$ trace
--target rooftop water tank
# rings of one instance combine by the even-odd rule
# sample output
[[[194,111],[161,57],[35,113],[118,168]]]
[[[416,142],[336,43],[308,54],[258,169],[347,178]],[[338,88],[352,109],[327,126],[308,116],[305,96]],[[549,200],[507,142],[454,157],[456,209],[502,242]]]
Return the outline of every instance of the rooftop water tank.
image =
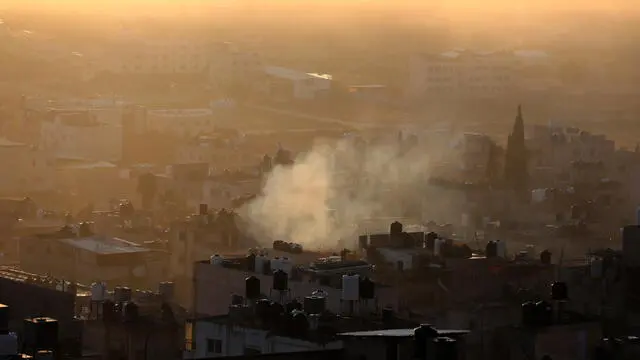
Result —
[[[224,258],[220,255],[218,254],[216,254],[210,257],[210,264],[215,265],[221,266],[223,263],[224,262]]]
[[[551,263],[551,259],[552,255],[550,251],[549,250],[545,250],[541,252],[540,257],[540,262],[545,265],[550,265]]]
[[[175,286],[173,282],[160,282],[159,285],[158,292],[161,299],[166,302],[172,301],[174,296]]]
[[[261,299],[256,301],[255,306],[256,317],[264,323],[267,323],[269,319],[269,314],[271,305],[271,301],[270,301],[266,299]]]
[[[284,291],[288,290],[288,275],[283,270],[277,269],[273,274],[273,289],[276,290],[280,291]]]
[[[23,328],[23,338],[22,336],[23,347],[26,353],[33,354],[40,350],[53,350],[57,349],[58,343],[58,333],[59,325],[57,320],[45,317],[38,318],[26,319],[25,318]]]
[[[590,268],[590,274],[592,278],[597,279],[601,278],[603,274],[604,264],[604,262],[602,258],[598,257],[594,257],[591,259]]]
[[[254,300],[258,299],[261,295],[261,292],[260,279],[254,276],[250,276],[245,279],[245,297],[250,300]]]
[[[123,320],[130,323],[134,322],[138,320],[139,312],[139,308],[137,304],[135,302],[131,301],[127,301],[123,306],[122,317],[123,315]]]
[[[531,302],[526,302],[522,304],[521,309],[522,324],[525,326],[534,326],[537,320],[536,319],[536,308],[535,303]]]
[[[255,260],[254,271],[259,273],[263,273],[264,269],[264,265],[266,258],[263,254],[259,254],[255,256]]]
[[[300,311],[297,311],[292,314],[292,322],[291,322],[293,334],[298,334],[302,335],[306,334],[309,330],[309,322],[305,313]]]
[[[100,282],[96,282],[98,283],[92,283],[91,288],[91,301],[98,302],[104,301],[105,297],[106,287],[104,283]]]
[[[390,226],[390,234],[393,235],[397,235],[402,233],[403,231],[403,224],[397,221],[394,221]]]
[[[267,275],[272,275],[273,273],[272,269],[271,268],[271,262],[265,255],[262,270],[262,274]]]
[[[359,298],[365,300],[369,300],[374,298],[375,296],[375,283],[369,278],[365,276],[360,279],[359,290]]]
[[[433,251],[434,250],[435,242],[438,237],[437,233],[433,232],[430,232],[426,234],[425,239],[425,244],[426,248]]]
[[[0,335],[8,334],[9,332],[9,306],[8,306],[4,304],[0,304]]]
[[[232,294],[231,297],[231,305],[234,306],[239,305],[243,305],[244,303],[244,299],[242,295],[236,294]]]
[[[540,301],[535,304],[535,318],[538,326],[548,326],[552,324],[553,318],[553,308],[551,304],[545,301]]]
[[[303,307],[305,312],[309,314],[321,314],[325,312],[326,306],[326,299],[324,296],[320,296],[312,295],[313,296],[308,296],[304,298],[304,305]]]
[[[270,263],[271,271],[274,272],[281,269],[281,259],[277,256],[270,260]]]
[[[437,337],[438,333],[436,329],[432,326],[428,324],[424,324],[414,329],[414,359],[426,359],[427,352],[428,348],[428,342]]]
[[[442,256],[443,254],[443,249],[445,244],[445,240],[439,238],[434,240],[434,244],[433,253],[435,256]]]
[[[551,286],[551,296],[552,300],[559,301],[568,299],[568,287],[566,283],[562,282],[554,282]]]
[[[341,296],[342,300],[349,301],[355,301],[359,300],[360,296],[360,276],[356,274],[352,275],[342,275],[342,285]]]
[[[505,258],[506,260],[507,255],[506,242],[503,240],[496,240],[496,244],[497,256],[501,258]]]
[[[130,301],[132,297],[132,290],[128,287],[116,287],[114,290],[114,302],[119,303],[124,303]]]
[[[8,333],[0,335],[0,357],[4,357],[8,358],[12,355],[16,355],[18,351],[18,339],[16,334],[6,332]]]
[[[255,272],[256,270],[256,266],[255,268],[256,262],[256,258],[257,258],[256,254],[252,253],[251,253],[247,255],[246,260],[247,270],[251,272]]]
[[[292,272],[293,266],[293,261],[287,257],[283,257],[280,262],[280,269],[290,276]]]

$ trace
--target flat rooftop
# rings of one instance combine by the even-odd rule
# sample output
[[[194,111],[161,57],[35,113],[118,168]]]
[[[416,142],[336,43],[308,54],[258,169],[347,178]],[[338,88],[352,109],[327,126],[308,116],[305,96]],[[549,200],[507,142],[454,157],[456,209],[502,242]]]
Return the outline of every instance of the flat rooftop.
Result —
[[[342,333],[338,334],[338,336],[347,337],[381,337],[410,338],[414,337],[414,328],[406,328],[402,329],[390,329],[382,330],[362,331]],[[468,334],[470,332],[467,330],[443,330],[437,329],[438,336],[460,336]]]
[[[58,241],[86,251],[89,251],[101,255],[123,254],[132,253],[138,253],[151,251],[151,250],[129,241],[115,237],[109,237],[97,235],[87,237],[59,239]]]

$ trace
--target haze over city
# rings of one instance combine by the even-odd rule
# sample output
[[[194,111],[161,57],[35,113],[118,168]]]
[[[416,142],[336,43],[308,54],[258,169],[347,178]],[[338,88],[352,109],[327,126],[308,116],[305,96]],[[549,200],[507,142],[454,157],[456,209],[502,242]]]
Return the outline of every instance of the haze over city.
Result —
[[[638,359],[640,237],[640,5],[637,1],[463,0],[412,1],[396,0],[112,0],[0,0],[0,357],[25,359],[186,360],[190,359],[365,360],[601,360]]]

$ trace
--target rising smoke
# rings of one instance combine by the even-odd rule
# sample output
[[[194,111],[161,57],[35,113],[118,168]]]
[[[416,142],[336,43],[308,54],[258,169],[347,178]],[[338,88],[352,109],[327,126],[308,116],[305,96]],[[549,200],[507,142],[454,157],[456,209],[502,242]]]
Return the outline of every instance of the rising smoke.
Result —
[[[419,219],[421,215],[422,198],[432,162],[437,151],[419,143],[415,135],[404,139],[397,138],[367,143],[356,137],[345,138],[332,145],[315,145],[312,150],[297,157],[293,166],[277,166],[265,181],[261,194],[240,211],[252,235],[265,245],[274,240],[281,240],[299,243],[308,249],[327,249],[336,247],[341,239],[351,245],[360,231],[380,231],[389,225],[388,217],[395,217]],[[377,223],[374,219],[387,218]]]

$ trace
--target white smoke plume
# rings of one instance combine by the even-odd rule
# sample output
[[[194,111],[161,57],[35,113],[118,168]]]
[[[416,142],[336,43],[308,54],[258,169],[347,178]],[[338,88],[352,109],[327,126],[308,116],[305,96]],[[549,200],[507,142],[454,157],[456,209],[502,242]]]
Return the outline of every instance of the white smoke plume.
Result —
[[[332,145],[315,145],[311,151],[299,155],[292,166],[276,167],[265,181],[261,194],[240,211],[252,234],[267,247],[273,239],[300,243],[307,249],[328,249],[336,247],[341,239],[354,245],[357,233],[363,231],[362,224],[374,218],[387,217],[405,217],[410,211],[416,218],[420,216],[421,196],[427,183],[434,152],[432,145],[416,144],[408,151],[404,151],[411,140],[400,141],[396,138],[380,142],[365,144],[363,140],[351,137],[343,139]],[[382,225],[388,229],[388,220]]]

